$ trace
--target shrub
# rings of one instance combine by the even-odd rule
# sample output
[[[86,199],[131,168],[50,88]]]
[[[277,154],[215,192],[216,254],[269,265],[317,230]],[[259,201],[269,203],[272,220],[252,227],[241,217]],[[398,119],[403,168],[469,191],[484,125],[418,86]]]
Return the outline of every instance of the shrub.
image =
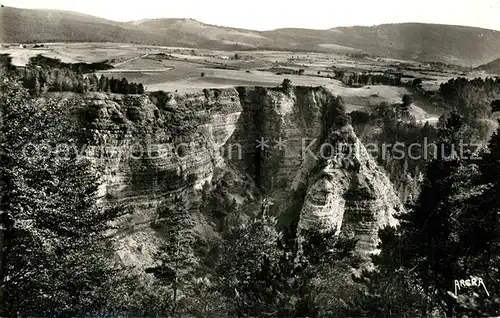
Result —
[[[287,78],[283,80],[282,85],[283,90],[287,93],[289,93],[291,91],[292,85],[292,81],[289,79]]]
[[[370,118],[370,114],[366,112],[362,111],[354,111],[349,114],[351,118],[353,124],[365,124],[369,122]]]
[[[405,94],[402,99],[402,105],[403,107],[407,107],[411,105],[412,103],[412,99],[410,95],[406,94]]]
[[[493,101],[492,102],[491,104],[492,112],[495,112],[500,111],[500,100],[498,99]]]
[[[209,90],[205,88],[204,90],[203,88],[203,91],[205,98],[209,99],[210,97],[210,92]]]

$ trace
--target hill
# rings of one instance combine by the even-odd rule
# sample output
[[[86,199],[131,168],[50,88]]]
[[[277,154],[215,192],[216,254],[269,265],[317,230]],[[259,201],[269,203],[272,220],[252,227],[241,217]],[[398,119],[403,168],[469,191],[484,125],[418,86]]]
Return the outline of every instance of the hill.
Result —
[[[391,56],[407,59],[426,61],[433,61],[466,66],[473,66],[485,63],[500,56],[500,31],[461,26],[414,23],[403,23],[401,24],[388,24],[371,27],[360,27],[340,28],[332,29],[338,31],[336,39],[340,43],[346,43],[351,46],[369,51],[373,54],[381,56]]]
[[[370,27],[339,27],[324,31],[318,30],[290,29],[280,29],[264,33],[268,36],[274,38],[276,42],[283,44],[287,42],[298,42],[302,46],[323,50],[329,43],[357,49],[368,52],[373,55],[408,60],[431,61],[468,66],[477,66],[500,56],[500,31],[460,26],[413,23],[403,23],[401,24],[387,24]]]
[[[476,70],[484,71],[489,74],[495,74],[500,75],[500,58],[498,59],[496,59],[488,63],[481,65],[475,69],[478,69]]]
[[[211,25],[190,19],[152,19],[122,23],[73,12],[48,10],[21,9],[5,7],[0,9],[0,16],[3,33],[0,33],[0,42],[14,43],[39,42],[128,42],[142,44],[191,47],[226,50],[265,49],[349,53],[360,53],[406,60],[432,61],[467,66],[478,66],[500,57],[500,31],[469,27],[416,23],[388,24],[369,27],[340,27],[327,30],[318,30],[291,28],[266,31],[257,31]]]
[[[109,42],[147,44],[154,45],[195,47],[214,49],[244,49],[249,47],[245,44],[241,45],[234,43],[223,34],[236,32],[230,28],[212,27],[193,20],[177,19],[148,20],[123,23],[108,20],[88,15],[66,11],[34,9],[23,9],[8,7],[1,7],[0,12],[0,38],[0,43],[69,42]],[[236,31],[240,36],[244,36],[244,32]]]
[[[98,42],[111,41],[128,41],[140,36],[144,31],[135,29],[124,24],[74,12],[51,10],[27,9],[20,9],[8,7],[2,7],[0,14],[0,23],[2,32],[0,32],[0,42],[7,43],[17,42],[22,43],[45,42],[75,42],[94,41]]]

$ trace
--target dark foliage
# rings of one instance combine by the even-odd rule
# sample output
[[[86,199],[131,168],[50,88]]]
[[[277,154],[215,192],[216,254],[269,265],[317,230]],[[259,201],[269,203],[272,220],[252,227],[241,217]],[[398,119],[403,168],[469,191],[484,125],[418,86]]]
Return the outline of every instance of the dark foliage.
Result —
[[[33,67],[39,66],[43,68],[51,68],[68,69],[78,74],[93,73],[100,70],[106,70],[111,69],[114,67],[106,62],[108,61],[89,63],[67,63],[63,62],[59,59],[51,58],[39,54],[39,55],[30,58],[28,66]]]
[[[345,85],[350,86],[382,85],[397,86],[401,85],[401,75],[399,74],[383,73],[385,74],[373,73],[366,73],[352,72],[340,70],[334,70],[335,79],[341,80]]]
[[[457,146],[462,138],[466,123],[462,117],[455,113],[450,116],[439,132],[440,141],[448,146],[444,152],[428,163],[420,195],[416,201],[408,205],[408,213],[399,216],[400,226],[396,229],[389,228],[380,232],[382,254],[374,258],[377,271],[363,274],[364,284],[369,291],[360,302],[365,314],[376,316],[389,314],[404,317],[444,315],[448,317],[465,315],[477,317],[482,316],[498,316],[500,309],[500,274],[496,271],[500,246],[498,184],[500,138],[498,131],[490,141],[488,150],[479,158],[473,156],[464,158],[454,155],[452,145]],[[489,293],[488,296],[482,286],[455,290],[455,280],[466,279],[472,276],[482,278]]]
[[[281,87],[285,93],[289,94],[291,92],[292,88],[292,81],[290,79],[286,78],[282,81]]]
[[[402,99],[402,106],[405,107],[409,107],[412,103],[412,99],[410,95],[406,94],[405,94]]]
[[[490,113],[491,109],[490,107],[492,102],[500,97],[500,78],[485,78],[487,79],[478,78],[471,80],[459,77],[459,78],[450,79],[448,82],[441,84],[440,89],[440,94],[451,107],[457,109],[460,114],[466,116],[466,120],[469,118],[482,118],[487,117]]]
[[[83,75],[66,68],[43,68],[31,67],[19,72],[24,85],[29,90],[32,95],[39,95],[46,92],[74,92],[78,93],[95,92],[115,93],[124,94],[144,94],[144,88],[142,84],[133,83],[129,83],[125,78],[121,79],[109,78],[103,75],[99,79],[95,74],[89,75]]]
[[[353,126],[354,125],[364,125],[369,123],[370,121],[370,115],[368,112],[362,111],[354,111],[348,114],[350,115]]]
[[[98,177],[88,160],[77,157],[75,152],[63,157],[55,153],[30,153],[23,150],[27,143],[35,145],[45,144],[53,146],[71,142],[71,138],[76,135],[78,128],[63,120],[72,105],[59,103],[50,100],[41,102],[30,99],[26,90],[18,83],[4,80],[1,84],[0,100],[2,120],[10,124],[0,126],[2,192],[0,204],[1,218],[0,302],[1,316],[63,316],[98,315],[111,310],[108,302],[116,271],[105,257],[111,244],[104,233],[109,229],[108,222],[114,219],[121,210],[117,208],[104,209],[98,206]]]

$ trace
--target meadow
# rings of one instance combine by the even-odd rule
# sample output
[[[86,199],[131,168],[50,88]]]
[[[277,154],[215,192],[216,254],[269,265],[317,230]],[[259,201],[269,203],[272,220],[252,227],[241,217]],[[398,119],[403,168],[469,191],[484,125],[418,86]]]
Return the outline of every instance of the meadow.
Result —
[[[335,78],[335,72],[339,70],[362,73],[387,72],[403,74],[403,82],[410,82],[414,78],[422,78],[422,88],[426,91],[437,91],[440,84],[463,74],[450,70],[436,70],[433,66],[416,62],[366,56],[360,57],[340,49],[333,53],[293,52],[257,50],[253,51],[221,51],[189,48],[110,43],[51,43],[37,48],[30,44],[25,48],[14,46],[1,48],[0,53],[8,53],[13,57],[13,64],[20,66],[26,65],[31,57],[41,54],[68,63],[105,61],[115,67],[113,69],[100,71],[96,74],[120,79],[125,78],[130,82],[142,83],[147,91],[155,91],[162,90],[181,94],[202,90],[206,88],[224,88],[236,86],[276,86],[281,84],[285,78],[290,79],[294,85],[307,86],[323,86],[345,99],[347,111],[361,110],[376,106],[383,102],[391,104],[400,102],[405,94],[414,95],[411,113],[420,121],[439,116],[444,111],[421,96],[409,86],[369,85],[358,87],[347,86]]]

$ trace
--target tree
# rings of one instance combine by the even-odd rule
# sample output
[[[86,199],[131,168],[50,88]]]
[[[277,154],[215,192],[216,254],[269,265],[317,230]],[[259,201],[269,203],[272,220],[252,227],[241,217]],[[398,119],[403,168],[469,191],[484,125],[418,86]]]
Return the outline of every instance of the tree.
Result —
[[[96,315],[106,312],[108,308],[107,298],[114,270],[105,256],[111,244],[104,234],[108,229],[108,222],[116,217],[120,209],[103,209],[97,205],[99,177],[90,166],[90,162],[71,153],[64,157],[54,152],[31,152],[26,148],[26,144],[39,145],[43,144],[52,146],[71,142],[77,128],[59,119],[70,111],[68,106],[51,100],[37,102],[30,99],[26,90],[17,82],[8,81],[1,84],[0,104],[2,108],[2,121],[10,124],[1,126],[2,147],[0,173],[2,177],[1,216],[2,239],[0,272],[2,316]]]
[[[112,89],[109,78],[106,77],[105,79],[105,83],[103,92],[109,93],[113,92],[110,90]]]
[[[412,99],[410,95],[406,94],[404,96],[403,94],[402,101],[402,105],[403,107],[407,107],[411,106],[412,103]]]
[[[139,83],[137,93],[140,94],[144,94],[145,92],[145,91],[144,87],[142,83]]]
[[[487,301],[478,302],[472,291],[461,291],[462,295],[455,296],[453,288],[455,279],[464,279],[473,275],[488,277],[491,284],[500,282],[497,272],[490,274],[492,264],[499,261],[496,257],[500,244],[500,238],[498,224],[499,206],[494,185],[498,166],[498,138],[495,134],[490,143],[490,153],[493,160],[476,158],[471,155],[459,156],[453,151],[463,138],[464,126],[463,118],[456,113],[451,113],[439,130],[439,145],[444,145],[433,159],[428,162],[420,194],[417,200],[408,204],[408,213],[400,215],[400,225],[396,230],[388,228],[380,232],[382,254],[375,258],[376,271],[365,276],[365,284],[369,292],[364,304],[374,316],[386,311],[393,313],[409,312],[411,317],[417,315],[426,316],[438,311],[450,316],[461,314],[481,315],[485,313],[492,315],[498,314],[497,296]],[[373,299],[382,301],[380,308]],[[384,281],[382,290],[376,285]]]
[[[101,75],[101,77],[99,79],[98,91],[101,92],[106,92],[107,88],[106,87],[106,80],[104,75]]]
[[[471,197],[467,211],[463,217],[464,226],[460,236],[462,246],[466,254],[464,258],[464,275],[480,275],[487,283],[487,287],[491,295],[485,298],[483,293],[475,293],[460,291],[460,295],[456,298],[462,312],[471,316],[497,316],[500,312],[500,275],[498,271],[492,271],[500,261],[500,203],[498,199],[500,195],[500,128],[491,138],[488,145],[488,150],[481,154],[482,159],[479,165],[481,173],[477,194]]]
[[[412,81],[412,85],[414,86],[418,86],[422,85],[422,79],[418,78],[416,78]]]
[[[292,81],[290,79],[286,78],[285,78],[282,83],[281,86],[285,93],[289,94],[291,92],[292,86]]]
[[[92,76],[89,76],[89,91],[94,92],[98,91],[99,89],[99,80],[95,74],[92,74]]]
[[[121,82],[119,86],[120,87],[118,92],[124,94],[128,94],[129,92],[129,84],[126,78],[122,78]]]
[[[194,223],[189,212],[189,203],[183,195],[179,195],[174,198],[173,204],[160,207],[159,214],[161,226],[165,235],[165,240],[155,258],[159,262],[158,266],[148,269],[147,272],[153,273],[162,283],[171,289],[170,310],[170,314],[173,316],[179,315],[179,310],[186,310],[179,308],[180,294],[182,291],[185,297],[190,292],[189,289],[193,282],[194,276],[196,274],[197,260],[194,253],[193,245],[195,241],[192,231]]]
[[[346,113],[345,108],[345,104],[341,96],[331,96],[328,102],[323,110],[323,127],[324,131],[323,135],[325,139],[328,135],[332,127],[340,128],[350,123],[351,119]]]
[[[500,111],[500,99],[498,99],[491,102],[491,112],[496,112]]]
[[[282,309],[283,288],[279,285],[284,282],[284,276],[280,276],[279,267],[279,260],[282,254],[278,244],[280,237],[276,229],[276,219],[268,216],[264,216],[253,219],[247,224],[232,228],[225,234],[223,243],[220,249],[221,253],[215,270],[217,279],[216,284],[227,301],[229,316],[237,316],[248,315],[252,316],[263,315],[277,315]]]
[[[33,92],[34,95],[37,96],[41,93],[41,87],[38,75],[38,73],[37,73],[35,78],[35,82]]]
[[[353,253],[356,245],[356,240],[335,234],[336,229],[324,232],[319,232],[315,230],[301,230],[302,239],[301,252],[295,259],[295,263],[292,272],[288,273],[293,282],[291,299],[295,299],[293,316],[307,317],[312,316],[352,316],[352,303],[351,299],[357,293],[357,287],[352,280],[350,272],[353,268],[358,268],[361,263],[361,259]]]
[[[262,213],[246,223],[233,225],[223,235],[223,242],[219,249],[219,256],[215,271],[215,285],[225,298],[227,305],[227,315],[235,316],[327,316],[347,310],[346,303],[342,304],[346,289],[340,282],[350,283],[349,271],[359,260],[352,253],[356,241],[336,236],[334,231],[323,233],[312,230],[301,230],[301,248],[297,250],[297,241],[293,238],[287,237],[277,230],[277,220],[268,213]],[[265,210],[267,203],[263,201],[261,209]]]
[[[402,244],[401,237],[395,228],[388,227],[380,231],[379,236],[381,240],[379,246],[381,250],[380,254],[372,256],[373,263],[375,267],[373,270],[364,270],[359,278],[354,279],[354,284],[359,284],[357,292],[354,296],[350,311],[350,316],[393,317],[414,317],[421,316],[425,310],[424,296],[415,271],[402,266],[402,255],[399,250]]]

